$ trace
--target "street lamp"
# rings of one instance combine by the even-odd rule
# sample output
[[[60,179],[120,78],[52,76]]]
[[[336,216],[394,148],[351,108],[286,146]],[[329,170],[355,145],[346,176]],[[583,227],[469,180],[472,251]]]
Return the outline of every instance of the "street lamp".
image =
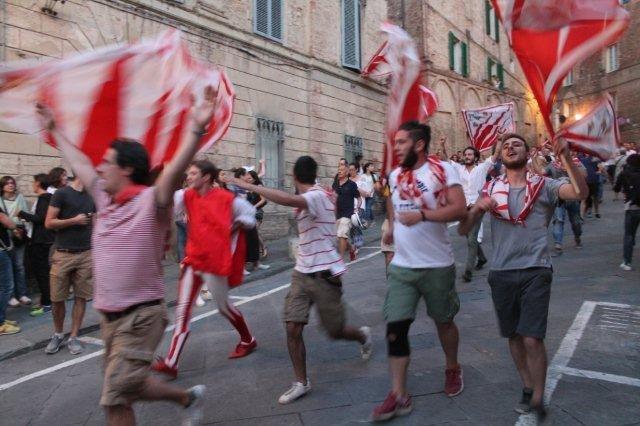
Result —
[[[581,119],[583,117],[582,114],[578,113],[577,112],[574,116],[574,119],[577,121]]]

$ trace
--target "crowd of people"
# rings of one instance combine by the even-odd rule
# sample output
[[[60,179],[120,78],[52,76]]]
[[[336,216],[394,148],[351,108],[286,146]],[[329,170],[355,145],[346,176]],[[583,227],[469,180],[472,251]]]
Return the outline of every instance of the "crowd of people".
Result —
[[[461,306],[456,290],[456,269],[448,224],[458,222],[458,234],[466,236],[468,251],[461,279],[469,283],[475,271],[490,263],[488,281],[501,335],[505,338],[523,385],[517,411],[538,422],[546,416],[543,398],[547,365],[545,339],[552,277],[551,257],[562,255],[564,222],[570,220],[577,248],[582,247],[582,222],[591,215],[600,218],[603,182],[609,181],[617,192],[623,191],[626,211],[622,270],[630,270],[635,237],[640,220],[640,157],[627,145],[616,159],[603,163],[591,156],[571,153],[563,140],[537,148],[515,132],[502,136],[486,159],[473,146],[449,158],[445,139],[430,156],[431,127],[411,120],[401,125],[394,138],[394,153],[400,164],[385,180],[379,178],[372,163],[363,164],[360,156],[350,165],[342,158],[331,187],[320,185],[317,162],[310,156],[298,157],[292,170],[295,194],[262,185],[263,161],[259,171],[249,166],[224,172],[207,159],[193,159],[216,104],[215,90],[208,89],[203,103],[192,110],[193,129],[189,137],[152,183],[146,148],[132,140],[114,140],[97,168],[59,132],[48,108],[38,106],[44,123],[54,136],[65,160],[73,166],[73,179],[60,167],[32,178],[36,202],[30,208],[10,175],[1,179],[0,248],[0,335],[20,332],[19,325],[6,318],[7,306],[30,305],[25,276],[25,256],[40,290],[40,302],[31,309],[33,317],[52,312],[54,333],[44,352],[54,355],[65,343],[66,301],[73,296],[72,319],[66,346],[74,356],[84,350],[78,336],[89,299],[101,315],[101,328],[105,349],[104,381],[101,399],[109,424],[133,424],[133,403],[140,400],[167,400],[182,405],[190,421],[198,421],[205,388],[202,384],[185,390],[152,376],[151,371],[176,379],[179,361],[186,344],[193,305],[211,298],[240,337],[228,357],[232,359],[248,356],[257,348],[257,341],[242,313],[229,301],[229,290],[241,283],[250,270],[269,268],[260,262],[268,252],[258,231],[267,202],[295,208],[299,242],[290,288],[283,303],[286,341],[295,380],[277,401],[288,405],[311,391],[303,332],[315,304],[322,327],[331,338],[358,342],[363,360],[371,358],[373,337],[370,327],[348,325],[341,283],[347,270],[346,256],[355,261],[362,242],[362,231],[375,223],[373,204],[376,194],[387,202],[381,244],[385,256],[387,292],[383,305],[391,388],[385,400],[373,410],[372,419],[378,421],[411,413],[412,403],[406,379],[411,356],[409,332],[421,298],[435,327],[445,358],[444,393],[452,398],[464,391],[463,368],[458,357],[459,333],[454,319]],[[167,355],[153,359],[167,324],[163,262],[172,221],[176,228],[177,254],[181,269],[173,334]],[[481,248],[482,220],[488,212],[492,250],[490,261]],[[547,242],[548,226],[552,221],[554,245],[551,251]]]

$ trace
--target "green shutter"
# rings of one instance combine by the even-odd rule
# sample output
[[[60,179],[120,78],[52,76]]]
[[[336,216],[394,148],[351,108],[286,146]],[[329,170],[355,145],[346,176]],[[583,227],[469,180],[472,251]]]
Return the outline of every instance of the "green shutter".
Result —
[[[468,77],[468,53],[467,44],[463,42],[461,42],[462,54],[462,74],[464,77]]]
[[[452,32],[450,32],[449,35],[449,46],[448,44],[449,50],[449,66],[450,70],[454,70],[455,61],[454,54],[454,47],[456,40],[456,39]]]
[[[495,38],[496,43],[499,43],[500,39],[500,33],[499,20],[496,12],[495,25],[495,30],[496,40]]]
[[[498,63],[497,66],[497,74],[498,79],[500,82],[500,89],[504,89],[504,78],[503,65],[500,63]]]
[[[489,0],[485,0],[485,12],[486,30],[486,34],[490,36],[491,30],[491,23],[490,19],[491,7]]]
[[[486,65],[487,75],[487,79],[490,83],[491,81],[491,73],[492,59],[489,57],[487,57]]]

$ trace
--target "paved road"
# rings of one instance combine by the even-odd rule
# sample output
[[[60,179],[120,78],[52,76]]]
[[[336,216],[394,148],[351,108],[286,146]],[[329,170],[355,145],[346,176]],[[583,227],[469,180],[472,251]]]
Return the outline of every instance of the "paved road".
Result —
[[[188,386],[202,382],[208,386],[205,424],[323,425],[365,423],[373,407],[383,399],[389,389],[381,308],[385,290],[383,258],[375,248],[368,248],[351,267],[344,286],[351,324],[372,326],[375,341],[373,358],[366,363],[360,359],[357,345],[329,341],[322,332],[314,315],[305,333],[313,392],[293,405],[279,406],[276,398],[289,386],[292,376],[280,317],[290,271],[244,285],[232,293],[260,342],[258,351],[246,359],[231,361],[226,358],[238,337],[210,304],[199,310],[184,355],[178,384]],[[640,422],[640,273],[620,271],[623,214],[621,202],[612,202],[608,193],[602,219],[589,219],[585,225],[584,250],[573,249],[570,237],[564,255],[554,260],[555,271],[547,341],[552,368],[549,373],[550,420],[552,424],[626,425]],[[422,308],[411,330],[412,356],[409,385],[414,401],[414,414],[392,424],[512,424],[518,418],[512,409],[519,396],[520,386],[504,340],[499,337],[486,281],[487,271],[482,271],[468,284],[457,281],[462,305],[457,321],[461,332],[460,359],[465,371],[465,391],[454,399],[443,395],[444,361],[433,325],[428,322]],[[0,362],[0,425],[105,424],[98,404],[101,383],[99,333],[89,335],[95,340],[81,357],[71,357],[66,350],[48,357],[40,349]],[[136,408],[140,425],[177,425],[181,410],[167,403],[139,404]],[[464,240],[454,235],[457,263],[460,268],[465,256]],[[169,334],[161,347],[165,351]],[[487,252],[491,251],[490,244],[484,243]]]

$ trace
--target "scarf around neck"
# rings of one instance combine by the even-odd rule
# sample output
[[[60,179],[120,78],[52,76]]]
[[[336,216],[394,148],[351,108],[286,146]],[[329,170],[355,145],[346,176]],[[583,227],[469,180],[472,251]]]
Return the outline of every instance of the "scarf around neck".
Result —
[[[415,174],[415,170],[403,168],[398,177],[398,185],[400,198],[404,200],[412,200],[417,207],[424,208],[428,208],[422,196],[422,192],[416,183]],[[442,206],[446,205],[446,175],[445,170],[439,158],[434,155],[427,156],[427,163],[429,168],[436,180],[439,187],[434,193],[437,202],[437,206]]]
[[[501,175],[486,183],[481,195],[490,197],[496,202],[496,206],[490,212],[498,219],[508,221],[515,225],[519,224],[525,226],[525,222],[526,218],[531,211],[544,186],[545,180],[542,176],[527,172],[526,177],[526,181],[524,205],[522,209],[516,217],[512,217],[509,211],[508,199],[510,186],[506,174]]]

